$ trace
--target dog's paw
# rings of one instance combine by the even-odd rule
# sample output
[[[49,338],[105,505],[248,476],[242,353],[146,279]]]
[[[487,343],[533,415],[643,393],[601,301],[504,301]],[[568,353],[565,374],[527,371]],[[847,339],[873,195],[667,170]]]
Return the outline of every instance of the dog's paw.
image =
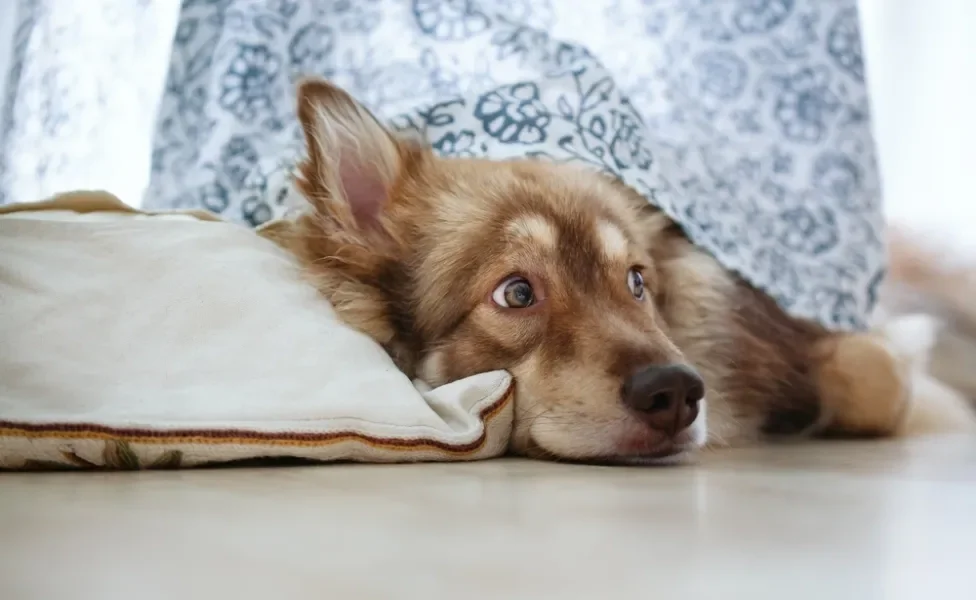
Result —
[[[866,333],[831,335],[815,347],[816,375],[820,396],[829,419],[826,434],[850,436],[892,436],[900,427],[906,415],[911,395],[912,368],[908,361],[893,352],[884,336]]]

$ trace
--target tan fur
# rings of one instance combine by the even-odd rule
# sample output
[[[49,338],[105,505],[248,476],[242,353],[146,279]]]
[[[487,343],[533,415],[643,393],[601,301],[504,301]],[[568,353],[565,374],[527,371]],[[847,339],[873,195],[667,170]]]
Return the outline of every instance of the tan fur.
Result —
[[[512,220],[505,229],[508,234],[523,241],[530,241],[547,250],[552,251],[556,249],[558,238],[558,230],[543,217],[538,215],[527,215]]]
[[[561,459],[637,461],[668,451],[687,451],[703,444],[706,420],[710,442],[739,445],[769,436],[831,432],[858,435],[892,433],[906,404],[906,383],[883,345],[863,336],[832,335],[818,326],[787,317],[772,300],[748,286],[691,243],[670,220],[627,187],[592,171],[532,161],[447,160],[387,132],[345,93],[323,82],[311,81],[300,86],[298,110],[310,151],[297,184],[311,206],[286,234],[276,230],[275,237],[304,261],[318,287],[347,322],[379,341],[406,373],[438,386],[485,370],[508,369],[517,381],[513,452]],[[706,383],[707,414],[669,440],[630,413],[620,400],[622,381],[642,365],[688,363],[698,369]],[[512,311],[493,302],[493,291],[513,275],[528,280],[538,299],[531,307]],[[631,268],[643,272],[647,295],[636,299],[627,284]]]
[[[820,398],[831,417],[831,427],[841,432],[852,431],[864,434],[886,435],[897,429],[907,408],[910,388],[906,385],[909,375],[888,349],[882,339],[868,334],[828,337],[814,345],[813,352],[818,364],[817,376]]]
[[[935,378],[960,391],[971,401],[976,401],[976,299],[976,266],[967,253],[951,247],[941,247],[932,240],[920,235],[913,235],[907,230],[895,228],[891,233],[889,241],[889,278],[885,284],[882,296],[884,310],[892,316],[906,313],[927,314],[938,319],[941,325],[930,350],[929,369]]]
[[[620,228],[610,222],[601,220],[597,222],[597,234],[600,241],[604,257],[610,260],[622,260],[626,258],[629,244],[627,238]]]

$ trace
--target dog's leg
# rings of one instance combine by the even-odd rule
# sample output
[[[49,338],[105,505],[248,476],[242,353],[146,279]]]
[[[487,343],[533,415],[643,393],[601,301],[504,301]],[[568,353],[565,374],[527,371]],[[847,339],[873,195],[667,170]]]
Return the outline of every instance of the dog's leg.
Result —
[[[870,333],[853,333],[849,334],[830,334],[815,343],[811,353],[814,363],[813,375],[827,419],[824,434],[842,436],[883,436],[895,434],[906,413],[910,399],[911,373],[909,365],[903,363],[890,349],[883,337]]]

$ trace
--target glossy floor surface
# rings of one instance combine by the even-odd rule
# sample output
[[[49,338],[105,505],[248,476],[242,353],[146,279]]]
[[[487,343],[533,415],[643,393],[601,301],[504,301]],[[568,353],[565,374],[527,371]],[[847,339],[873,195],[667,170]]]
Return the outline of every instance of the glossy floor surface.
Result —
[[[392,466],[357,465],[117,474],[0,474],[0,598],[7,600],[218,599],[497,598],[774,599],[976,598],[976,438],[941,438],[896,442],[827,444],[734,451],[712,456],[696,467],[658,468],[589,467],[506,460],[471,464]]]

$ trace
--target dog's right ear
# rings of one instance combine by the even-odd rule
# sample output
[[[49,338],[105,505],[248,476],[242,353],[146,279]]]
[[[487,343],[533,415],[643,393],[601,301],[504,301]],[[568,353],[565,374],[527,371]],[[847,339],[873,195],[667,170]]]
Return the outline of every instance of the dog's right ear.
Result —
[[[371,113],[344,91],[321,79],[307,79],[299,84],[297,92],[297,114],[305,135],[308,157],[300,166],[299,186],[317,213],[333,221],[335,225],[348,231],[355,230],[361,233],[383,229],[383,211],[390,199],[390,192],[400,172],[401,158],[399,143],[377,120]]]

